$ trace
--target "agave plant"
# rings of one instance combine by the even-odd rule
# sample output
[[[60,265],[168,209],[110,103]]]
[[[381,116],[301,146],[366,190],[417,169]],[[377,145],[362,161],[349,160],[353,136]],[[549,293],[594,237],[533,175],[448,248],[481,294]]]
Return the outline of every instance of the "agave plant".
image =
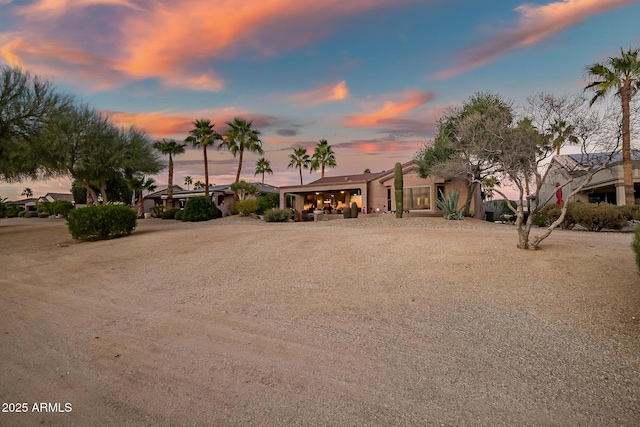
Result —
[[[440,189],[440,197],[436,201],[437,207],[444,212],[444,218],[448,220],[461,220],[463,216],[463,212],[457,209],[459,199],[460,195],[460,191],[456,191],[452,193],[450,193],[445,197]]]

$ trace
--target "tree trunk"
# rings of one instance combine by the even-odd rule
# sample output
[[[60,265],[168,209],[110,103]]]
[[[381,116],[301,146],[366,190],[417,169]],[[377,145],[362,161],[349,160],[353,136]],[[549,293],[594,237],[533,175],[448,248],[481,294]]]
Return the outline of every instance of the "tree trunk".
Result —
[[[169,166],[168,189],[167,191],[168,203],[170,203],[172,208],[173,208],[173,167],[172,155],[173,154],[169,153]]]
[[[476,183],[472,181],[468,181],[467,184],[467,196],[463,210],[465,216],[469,216],[470,210],[471,201],[474,193]]]
[[[100,182],[100,189],[102,200],[102,204],[107,204],[108,200],[106,192],[107,185],[106,180],[104,177],[101,177]]]
[[[144,203],[143,190],[141,189],[139,194],[139,198],[138,217],[139,219],[144,217]]]
[[[237,172],[236,177],[236,181],[234,182],[238,183],[240,179],[243,157],[244,148],[241,142],[239,150],[239,160]],[[238,199],[238,194],[236,190],[234,193],[234,202],[239,200]]]
[[[264,184],[264,180],[265,172],[262,172],[262,184]]]
[[[625,205],[635,205],[635,196],[633,176],[633,171],[631,157],[630,119],[630,107],[631,89],[630,82],[626,81],[625,82],[621,90],[622,108],[622,138],[623,142],[622,151],[622,159],[624,183],[625,195]]]
[[[325,176],[325,166],[326,165],[322,164],[321,171],[321,178],[324,178]]]
[[[302,167],[300,164],[299,168],[300,180],[300,185],[303,185],[302,172]]]
[[[208,167],[208,163],[206,146],[207,145],[203,146],[204,161],[205,177],[205,195],[208,199],[209,197],[209,182]]]

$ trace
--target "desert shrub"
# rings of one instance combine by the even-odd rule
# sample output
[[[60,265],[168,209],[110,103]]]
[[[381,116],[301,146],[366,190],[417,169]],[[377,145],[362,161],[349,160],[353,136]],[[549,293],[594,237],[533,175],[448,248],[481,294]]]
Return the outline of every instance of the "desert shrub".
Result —
[[[18,212],[18,217],[26,217],[26,213],[28,213],[24,210],[22,210]]]
[[[351,217],[354,218],[358,218],[359,212],[360,210],[356,202],[352,202],[351,207]]]
[[[348,219],[352,218],[352,211],[350,206],[346,205],[343,209],[343,217],[344,219]]]
[[[460,193],[461,192],[457,191],[450,193],[445,197],[441,190],[441,197],[436,200],[437,205],[443,212],[443,217],[448,220],[461,220],[463,216],[463,212],[458,210],[457,206],[458,204]]]
[[[38,214],[37,214],[39,218],[47,218],[51,215],[49,213],[43,212],[38,212]]]
[[[253,199],[247,199],[245,200],[240,200],[235,203],[235,207],[240,215],[241,216],[248,216],[253,213],[257,212],[257,201]]]
[[[274,208],[264,212],[264,220],[267,222],[285,222],[291,220],[293,217],[293,211],[290,209],[282,209]]]
[[[541,212],[537,212],[533,217],[532,221],[534,225],[538,226],[539,227],[545,227],[549,225],[548,222],[548,218]]]
[[[556,204],[549,204],[544,206],[540,212],[542,216],[546,217],[546,222],[545,226],[549,226],[559,218],[561,214],[561,209],[562,207]],[[559,225],[561,229],[570,230],[575,226],[576,222],[572,212],[574,212],[576,203],[572,202],[567,205],[567,211],[563,222]]]
[[[162,215],[165,211],[165,206],[161,205],[155,205],[150,209],[154,217],[158,218],[162,217]]]
[[[52,203],[48,201],[38,201],[36,204],[36,209],[38,213],[46,213],[47,215],[52,214]]]
[[[279,193],[269,193],[263,196],[262,196],[257,199],[257,206],[256,213],[261,216],[265,212],[270,209],[277,208],[279,205]]]
[[[103,240],[129,235],[136,226],[137,220],[137,213],[130,207],[122,205],[93,205],[83,208],[75,209],[70,212],[68,216],[67,223],[69,230],[73,238],[79,240],[86,240],[90,241]]]
[[[619,229],[625,226],[628,221],[617,206],[606,203],[595,204],[589,203],[575,203],[573,207],[572,216],[575,222],[586,228],[590,231],[599,231],[604,228],[613,229]]]
[[[182,220],[184,211],[180,209],[175,213],[175,220]]]
[[[636,264],[638,269],[638,273],[640,274],[640,225],[638,225],[635,229],[634,233],[634,237],[632,243],[632,248],[635,253]]]
[[[33,218],[38,217],[38,212],[36,211],[29,211],[24,214],[25,218]]]
[[[161,213],[160,217],[163,219],[176,219],[175,217],[177,212],[181,211],[180,210],[179,208],[172,208]]]
[[[189,199],[186,204],[182,216],[182,221],[192,222],[205,221],[222,217],[221,211],[217,208],[212,200],[204,196],[199,197],[194,197]]]
[[[617,206],[617,207],[625,218],[629,221],[634,220],[640,221],[640,205],[625,205],[621,206]]]
[[[55,215],[60,215],[66,217],[69,213],[74,207],[73,203],[65,200],[56,200],[51,203],[51,213]]]

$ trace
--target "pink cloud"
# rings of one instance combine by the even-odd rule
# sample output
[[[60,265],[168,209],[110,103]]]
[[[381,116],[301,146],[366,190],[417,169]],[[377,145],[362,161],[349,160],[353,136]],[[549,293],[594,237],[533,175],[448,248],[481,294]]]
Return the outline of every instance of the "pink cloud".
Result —
[[[409,90],[393,97],[399,100],[389,100],[385,101],[383,107],[377,110],[371,112],[355,115],[348,116],[344,127],[374,127],[384,125],[386,121],[397,117],[429,102],[434,99],[434,93],[429,91],[423,93],[418,90]]]
[[[436,79],[448,78],[474,68],[479,67],[493,61],[511,51],[533,45],[558,33],[579,24],[589,17],[617,8],[629,5],[637,2],[637,0],[562,0],[543,5],[524,4],[514,10],[521,14],[516,27],[500,32],[486,42],[477,45],[463,50],[457,55],[461,58],[455,65],[434,75]]]
[[[304,105],[315,105],[335,101],[343,100],[347,98],[349,94],[349,90],[346,82],[344,80],[335,85],[324,85],[310,91],[298,93],[291,97],[294,102]]]
[[[54,16],[58,16],[65,13],[70,9],[75,9],[93,5],[114,5],[123,6],[134,9],[138,8],[133,2],[126,0],[40,0],[31,4],[18,8],[18,14],[26,16],[31,19],[48,19]]]

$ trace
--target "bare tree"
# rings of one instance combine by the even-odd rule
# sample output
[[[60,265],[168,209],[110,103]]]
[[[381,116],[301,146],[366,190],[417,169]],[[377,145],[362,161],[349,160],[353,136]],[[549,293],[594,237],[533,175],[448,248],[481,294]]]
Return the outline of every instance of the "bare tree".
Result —
[[[566,215],[567,203],[563,203],[560,217],[546,228],[540,235],[530,236],[534,217],[553,197],[553,193],[541,199],[541,188],[543,181],[543,174],[552,156],[557,150],[554,140],[548,129],[558,118],[573,127],[573,134],[580,149],[580,154],[570,162],[565,163],[569,179],[561,186],[571,190],[565,199],[571,199],[590,183],[594,175],[607,167],[620,148],[622,134],[612,109],[598,111],[589,109],[587,101],[583,97],[559,96],[540,94],[528,99],[528,103],[523,110],[527,116],[498,139],[494,147],[496,151],[492,154],[497,168],[497,174],[502,178],[511,182],[519,194],[517,203],[508,202],[508,206],[516,216],[516,227],[519,239],[518,248],[524,249],[537,250],[541,242],[549,236],[562,222]],[[524,211],[526,192],[526,180],[529,175],[535,177],[535,185],[533,195],[536,204],[529,212],[528,219],[524,220]],[[494,188],[493,191],[508,199],[502,191]]]

